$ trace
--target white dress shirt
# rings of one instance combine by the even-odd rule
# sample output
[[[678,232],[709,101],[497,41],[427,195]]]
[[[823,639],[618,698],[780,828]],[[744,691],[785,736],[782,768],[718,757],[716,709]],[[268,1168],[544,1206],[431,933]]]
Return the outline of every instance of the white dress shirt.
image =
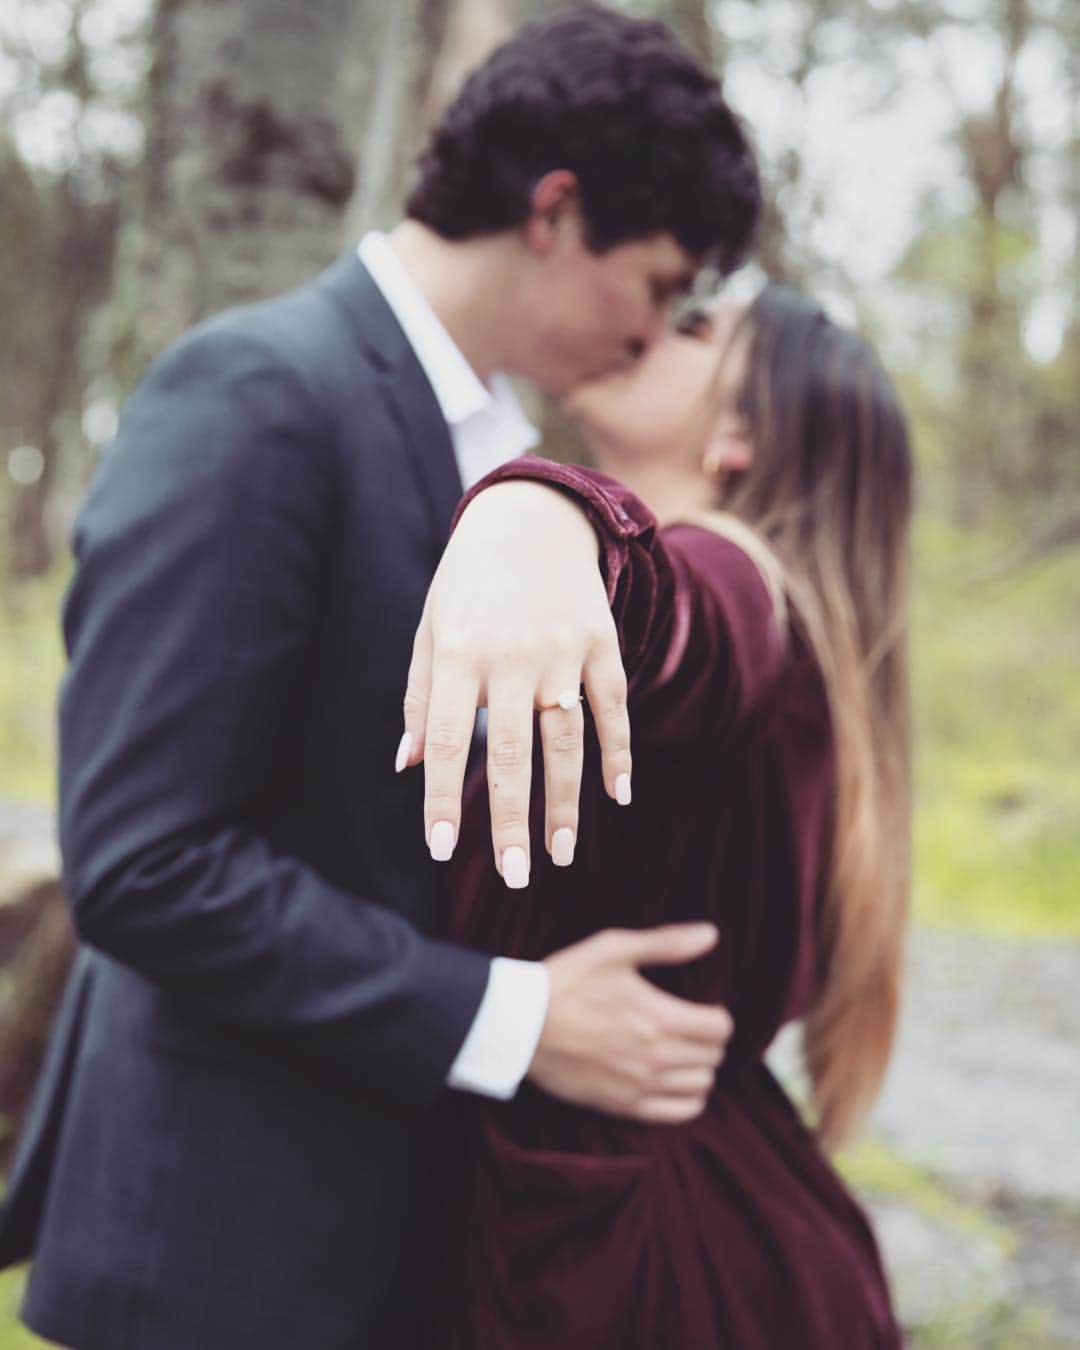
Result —
[[[540,435],[525,416],[506,377],[496,374],[487,386],[479,379],[393,250],[386,236],[372,231],[359,244],[360,257],[401,326],[431,386],[448,427],[463,486],[467,490],[490,470],[536,446]],[[447,1077],[449,1086],[504,1100],[514,1096],[532,1061],[547,1012],[549,986],[546,968],[540,963],[496,957],[492,960],[486,991],[472,1025]]]

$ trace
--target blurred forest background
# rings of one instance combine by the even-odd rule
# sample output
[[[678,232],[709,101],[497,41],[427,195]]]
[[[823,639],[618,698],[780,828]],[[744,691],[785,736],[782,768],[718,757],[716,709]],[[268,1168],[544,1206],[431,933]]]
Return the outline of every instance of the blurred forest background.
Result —
[[[624,0],[623,9],[664,18],[723,73],[729,98],[749,122],[765,165],[771,206],[756,261],[737,289],[766,274],[802,286],[874,338],[903,391],[915,426],[920,475],[913,638],[917,723],[916,932],[956,943],[961,967],[990,951],[1080,951],[1080,2],[1049,0]],[[54,794],[54,700],[62,663],[57,611],[69,568],[68,527],[122,402],[150,357],[193,322],[221,307],[280,291],[311,276],[368,227],[395,222],[415,147],[462,74],[515,24],[557,7],[547,0],[7,0],[0,13],[0,868],[41,870],[42,849],[17,851],[47,821]],[[1080,1345],[1080,1310],[1030,1311],[1030,1281],[1001,1285],[964,1299],[962,1311],[912,1313],[922,1345]],[[928,1177],[880,1146],[852,1161],[854,1179],[887,1196],[926,1192]],[[0,904],[0,958],[9,964],[0,1004],[19,995],[18,943],[5,948]],[[36,1343],[0,1326],[0,1346]],[[1080,1215],[1080,1186],[1059,1201]],[[1080,1270],[1080,1220],[1069,1235]]]

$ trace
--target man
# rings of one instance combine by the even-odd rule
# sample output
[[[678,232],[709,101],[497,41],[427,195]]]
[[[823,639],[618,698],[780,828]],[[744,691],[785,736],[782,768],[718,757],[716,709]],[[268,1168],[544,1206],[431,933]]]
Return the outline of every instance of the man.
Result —
[[[706,257],[729,267],[745,246],[759,203],[752,156],[714,81],[662,30],[589,6],[525,31],[474,74],[432,138],[405,221],[389,240],[373,236],[313,284],[279,300],[221,316],[187,335],[158,361],[130,402],[81,515],[64,626],[72,660],[61,706],[61,832],[66,884],[82,943],[16,1164],[0,1239],[0,1260],[36,1255],[24,1315],[35,1331],[80,1350],[335,1350],[374,1344],[411,1210],[425,1109],[446,1086],[509,1097],[527,1072],[540,1087],[585,1105],[659,1121],[696,1115],[731,1028],[725,1011],[669,1000],[637,973],[637,966],[697,958],[716,938],[696,927],[598,937],[540,964],[494,961],[424,936],[439,919],[438,867],[455,842],[435,819],[424,848],[422,775],[393,771],[412,640],[462,486],[534,441],[497,369],[509,370],[555,392],[637,356],[659,332],[671,301]],[[625,801],[630,767],[616,656],[607,645],[604,670],[611,715],[598,725],[616,796]],[[495,728],[503,715],[497,664],[478,671]],[[571,703],[559,743],[581,742],[580,710]],[[427,723],[427,756],[461,750]],[[520,857],[499,859],[509,886],[528,882]]]

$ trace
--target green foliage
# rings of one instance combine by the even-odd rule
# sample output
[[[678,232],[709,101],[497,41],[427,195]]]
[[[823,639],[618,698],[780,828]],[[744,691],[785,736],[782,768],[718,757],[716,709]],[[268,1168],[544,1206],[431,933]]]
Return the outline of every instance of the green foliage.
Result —
[[[928,466],[947,490],[954,518],[971,525],[1005,514],[1036,529],[1045,523],[1047,498],[1064,487],[1076,490],[1078,477],[1057,443],[1076,440],[1077,406],[1056,398],[1053,383],[1023,345],[1024,322],[1039,264],[1038,241],[1031,223],[996,217],[981,208],[959,216],[928,221],[895,274],[909,296],[920,298],[922,347],[914,367],[901,377],[920,436],[934,446]]]
[[[990,280],[1002,285],[1010,292],[1018,291],[1036,252],[1037,242],[1029,228],[1000,222],[990,218],[984,210],[975,210],[969,214],[929,224],[915,240],[897,271],[898,278],[917,286],[925,286],[950,292],[963,302],[975,294]]]

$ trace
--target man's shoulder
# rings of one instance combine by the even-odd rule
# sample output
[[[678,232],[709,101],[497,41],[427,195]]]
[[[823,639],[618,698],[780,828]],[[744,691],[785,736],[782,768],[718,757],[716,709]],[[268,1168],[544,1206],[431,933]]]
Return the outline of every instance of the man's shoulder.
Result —
[[[274,297],[229,308],[206,319],[191,328],[160,355],[149,373],[206,371],[236,377],[255,371],[298,384],[321,402],[343,378],[353,391],[374,375],[374,367],[347,310],[336,302],[333,288],[326,283],[333,269],[295,289]]]

